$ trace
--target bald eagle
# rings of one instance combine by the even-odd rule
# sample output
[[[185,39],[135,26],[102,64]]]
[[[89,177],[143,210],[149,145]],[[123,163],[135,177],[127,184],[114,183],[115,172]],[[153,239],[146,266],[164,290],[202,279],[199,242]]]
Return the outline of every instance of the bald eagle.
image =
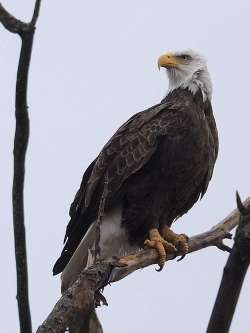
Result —
[[[183,52],[173,52],[162,55],[158,61],[159,68],[165,68],[169,81],[169,87],[166,97],[158,104],[133,116],[121,126],[106,144],[98,156],[85,171],[80,187],[70,208],[70,220],[67,226],[63,250],[53,269],[54,275],[62,272],[62,291],[75,281],[80,271],[88,265],[89,256],[99,236],[99,257],[103,259],[126,254],[146,246],[158,250],[160,269],[164,265],[166,253],[179,251],[185,254],[188,250],[188,240],[185,234],[175,234],[170,228],[173,222],[188,211],[200,197],[205,194],[212,175],[218,151],[218,136],[211,105],[212,85],[205,58],[193,50],[187,50]],[[101,201],[106,192],[104,212],[98,234],[96,226]]]

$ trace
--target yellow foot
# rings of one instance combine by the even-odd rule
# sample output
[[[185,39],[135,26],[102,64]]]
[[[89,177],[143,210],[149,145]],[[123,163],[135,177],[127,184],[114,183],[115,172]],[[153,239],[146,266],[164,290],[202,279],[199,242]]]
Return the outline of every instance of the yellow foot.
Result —
[[[165,226],[164,226],[161,231],[161,234],[163,238],[174,245],[179,253],[183,255],[182,256],[180,260],[184,258],[184,257],[188,252],[189,248],[188,243],[188,236],[184,234],[177,234],[172,231],[169,227]]]
[[[159,262],[158,260],[159,270],[157,271],[161,271],[163,269],[166,259],[167,253],[176,253],[177,251],[176,247],[163,238],[162,237],[159,232],[156,228],[149,230],[149,239],[145,240],[144,245],[149,248],[153,248],[156,249],[159,255]]]

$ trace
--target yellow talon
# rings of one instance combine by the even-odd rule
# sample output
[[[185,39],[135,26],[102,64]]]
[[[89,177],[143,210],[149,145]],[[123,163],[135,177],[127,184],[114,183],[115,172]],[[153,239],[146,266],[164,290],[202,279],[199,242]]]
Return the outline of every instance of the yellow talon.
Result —
[[[154,248],[158,252],[159,258],[158,264],[160,268],[159,269],[160,272],[163,268],[166,260],[167,254],[168,253],[174,253],[177,251],[175,246],[167,241],[168,240],[163,239],[158,230],[154,228],[149,231],[149,239],[145,240],[144,245],[149,248]]]
[[[172,231],[169,227],[165,226],[164,226],[161,231],[161,233],[164,239],[173,244],[177,249],[179,253],[184,255],[188,253],[189,248],[188,243],[188,236],[187,236],[184,234],[177,234]]]

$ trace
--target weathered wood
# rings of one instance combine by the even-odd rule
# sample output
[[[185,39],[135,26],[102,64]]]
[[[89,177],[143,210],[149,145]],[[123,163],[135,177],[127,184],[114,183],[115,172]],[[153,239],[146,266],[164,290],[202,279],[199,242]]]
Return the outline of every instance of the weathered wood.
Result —
[[[82,272],[76,282],[65,292],[57,303],[52,311],[42,325],[38,328],[37,333],[48,333],[46,332],[60,333],[64,332],[68,327],[72,327],[79,317],[84,318],[94,306],[94,300],[95,292],[101,288],[105,287],[107,283],[115,282],[121,279],[137,270],[157,263],[158,257],[156,250],[142,250],[140,252],[116,259],[109,263],[105,262],[97,264],[87,270]],[[225,219],[208,231],[190,238],[189,245],[189,253],[211,246],[216,246],[224,250],[222,240],[229,237],[229,233],[238,223],[240,214],[236,208],[232,213],[228,215]],[[243,202],[245,206],[250,208],[250,197]],[[168,255],[167,260],[175,259],[173,255]]]
[[[95,291],[107,284],[112,269],[112,265],[108,263],[100,263],[81,273],[75,283],[67,290],[56,304],[53,310],[44,323],[38,328],[37,332],[42,333],[48,332],[53,333],[65,332],[66,328],[70,328],[74,333],[74,329],[79,328],[84,320],[89,320],[89,318],[94,309]]]

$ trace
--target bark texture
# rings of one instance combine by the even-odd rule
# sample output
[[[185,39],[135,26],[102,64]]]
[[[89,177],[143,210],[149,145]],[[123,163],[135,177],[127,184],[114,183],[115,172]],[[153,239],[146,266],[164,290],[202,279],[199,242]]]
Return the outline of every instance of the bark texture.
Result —
[[[77,280],[62,296],[57,303],[52,311],[42,325],[38,328],[37,333],[43,333],[47,332],[60,333],[64,332],[69,327],[77,327],[80,323],[82,326],[82,320],[86,319],[90,313],[94,308],[95,300],[95,296],[98,291],[103,288],[109,283],[117,281],[132,273],[137,270],[157,263],[158,255],[155,250],[142,250],[140,252],[116,259],[109,262],[98,263],[87,270],[82,272]],[[223,250],[230,250],[223,243],[223,239],[231,237],[230,231],[238,224],[240,215],[237,208],[232,213],[208,231],[190,238],[189,243],[189,253],[211,246],[216,246]],[[245,207],[250,207],[250,197],[244,201]],[[175,259],[173,255],[168,255],[167,260]],[[99,331],[96,330],[90,333]]]

